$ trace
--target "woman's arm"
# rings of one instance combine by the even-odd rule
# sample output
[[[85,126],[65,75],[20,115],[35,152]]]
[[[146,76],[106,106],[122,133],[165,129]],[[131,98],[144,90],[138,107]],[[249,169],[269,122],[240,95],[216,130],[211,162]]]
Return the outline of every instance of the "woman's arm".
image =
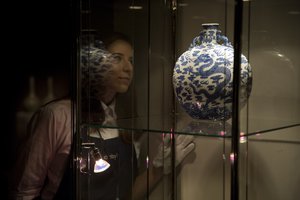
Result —
[[[137,200],[144,199],[147,194],[149,187],[149,192],[151,192],[161,179],[163,176],[163,168],[161,167],[157,168],[152,166],[150,166],[149,170],[144,171],[143,173],[136,178],[133,188],[133,195],[132,199],[135,200]]]
[[[34,115],[30,122],[28,129],[28,137],[24,147],[19,155],[14,173],[13,194],[14,199],[32,199],[41,195],[43,191],[48,198],[54,195],[59,184],[65,168],[65,164],[70,150],[71,140],[71,124],[67,123],[72,120],[70,118],[71,113],[68,105],[60,104],[56,107],[43,107]]]
[[[174,149],[175,147],[175,152],[171,150],[171,136],[163,134],[163,139],[161,143],[158,148],[158,151],[152,162],[149,166],[149,170],[147,170],[137,177],[134,184],[133,191],[133,199],[138,200],[143,198],[151,192],[164,175],[169,175],[172,170],[172,153],[175,153],[175,166],[176,168],[183,160],[195,147],[194,140],[194,136],[190,135],[179,135],[175,137],[175,142]]]

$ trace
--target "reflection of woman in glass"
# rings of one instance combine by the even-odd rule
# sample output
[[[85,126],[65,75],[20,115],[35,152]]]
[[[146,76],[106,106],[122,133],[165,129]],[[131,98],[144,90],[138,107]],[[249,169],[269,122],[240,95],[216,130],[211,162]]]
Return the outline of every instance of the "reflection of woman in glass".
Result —
[[[82,142],[93,143],[99,150],[102,158],[110,164],[110,167],[101,173],[94,173],[93,168],[87,169],[88,166],[94,166],[95,162],[89,155],[90,149],[83,149],[81,164],[82,169],[80,185],[83,198],[94,199],[125,199],[131,197],[132,185],[137,175],[137,161],[135,151],[132,145],[130,134],[126,137],[126,133],[121,133],[115,128],[107,128],[116,126],[117,116],[115,110],[116,100],[115,98],[118,93],[123,93],[127,91],[132,79],[133,73],[133,67],[132,63],[133,51],[130,41],[124,36],[115,34],[111,40],[104,40],[107,51],[102,48],[100,43],[82,49],[81,53],[82,81],[82,111],[83,121],[89,124],[102,124],[104,128],[88,128],[82,131]]]
[[[133,74],[133,67],[132,63],[133,49],[129,39],[121,34],[117,34],[104,41],[107,51],[98,44],[82,48],[81,53],[82,85],[82,91],[81,123],[97,123],[107,128],[87,128],[82,130],[82,142],[94,143],[101,153],[103,158],[110,163],[110,167],[105,171],[100,173],[95,173],[87,167],[94,163],[93,156],[89,162],[84,156],[89,154],[89,148],[82,150],[81,170],[79,183],[82,187],[80,191],[82,199],[125,199],[129,198],[136,199],[145,196],[148,187],[152,188],[164,174],[170,173],[170,167],[165,161],[170,155],[170,146],[166,145],[160,146],[159,153],[155,156],[153,164],[154,167],[150,166],[148,173],[144,172],[138,175],[135,150],[129,137],[115,129],[107,127],[116,126],[115,100],[116,94],[126,92],[131,82]],[[69,166],[72,141],[72,103],[70,99],[62,99],[51,102],[40,108],[33,117],[30,123],[28,137],[24,150],[20,156],[14,174],[14,183],[13,199],[75,199],[75,191],[72,191],[72,184],[75,184],[75,180],[72,176],[72,170]],[[177,156],[176,164],[180,163],[183,158],[194,148],[193,137],[183,136],[176,141]]]

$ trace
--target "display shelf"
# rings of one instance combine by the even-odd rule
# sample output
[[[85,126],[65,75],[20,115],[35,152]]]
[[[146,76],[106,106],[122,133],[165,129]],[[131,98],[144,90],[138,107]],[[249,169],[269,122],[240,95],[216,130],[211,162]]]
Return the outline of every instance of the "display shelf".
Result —
[[[145,124],[144,127],[139,126],[135,126],[136,122],[144,121],[148,118],[145,117],[138,117],[134,118],[125,118],[118,120],[118,124],[125,124],[127,125],[111,126],[107,126],[95,123],[91,124],[86,123],[81,125],[82,127],[101,128],[107,128],[123,130],[125,131],[142,132],[164,133],[169,134],[169,133],[180,134],[194,135],[201,136],[210,137],[231,138],[231,126],[230,121],[225,121],[227,122],[222,121],[196,120],[192,120],[188,122],[181,123],[180,128],[168,127],[169,128],[153,127],[147,127]],[[278,126],[274,128],[267,128],[249,132],[245,130],[241,129],[242,134],[241,137],[248,136],[252,136],[259,135],[290,128],[296,127],[300,127],[300,123],[296,123],[289,122],[291,123],[285,123],[285,126]],[[169,119],[168,116],[161,117],[163,116],[153,115],[155,116],[148,116],[151,118],[155,118],[162,122],[161,119]]]
[[[108,126],[97,124],[82,124],[81,128],[102,128],[113,129],[117,129],[120,131],[125,131],[129,133],[132,132],[133,134],[136,133],[154,133],[173,134],[180,134],[191,135],[209,137],[229,138],[231,138],[231,135],[226,134],[221,131],[216,133],[212,133],[208,131],[205,131],[210,127],[199,128],[199,130],[193,130],[195,131],[187,130],[175,130],[171,129],[165,130],[159,129],[143,128],[145,129],[139,128],[129,128],[118,126],[119,127],[113,126]]]
[[[287,142],[293,142],[300,143],[300,124],[292,124],[290,125],[284,126],[271,129],[267,129],[249,133],[246,135],[250,138],[252,138],[252,140],[257,140],[255,141],[262,140],[278,141]]]

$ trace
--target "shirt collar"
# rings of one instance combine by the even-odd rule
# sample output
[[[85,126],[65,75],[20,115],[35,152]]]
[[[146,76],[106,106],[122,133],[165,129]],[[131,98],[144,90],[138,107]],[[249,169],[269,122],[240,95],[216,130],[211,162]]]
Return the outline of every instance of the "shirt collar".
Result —
[[[107,106],[104,102],[100,101],[103,109],[105,111],[105,115],[109,115],[108,111],[111,110],[114,118],[116,118],[116,114],[115,109],[116,101],[114,100],[108,105]]]

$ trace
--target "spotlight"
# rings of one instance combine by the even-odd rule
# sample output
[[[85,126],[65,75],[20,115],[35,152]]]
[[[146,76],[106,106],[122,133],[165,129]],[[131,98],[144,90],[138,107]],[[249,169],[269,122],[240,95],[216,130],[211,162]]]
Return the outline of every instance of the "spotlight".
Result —
[[[102,158],[101,154],[98,148],[94,147],[93,148],[91,151],[91,153],[95,160],[94,171],[94,173],[99,173],[104,171],[110,167],[110,164]]]

